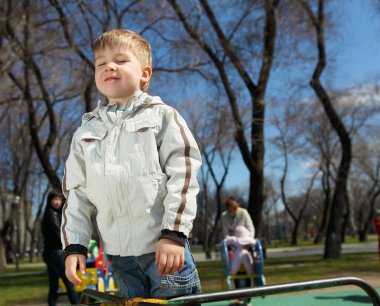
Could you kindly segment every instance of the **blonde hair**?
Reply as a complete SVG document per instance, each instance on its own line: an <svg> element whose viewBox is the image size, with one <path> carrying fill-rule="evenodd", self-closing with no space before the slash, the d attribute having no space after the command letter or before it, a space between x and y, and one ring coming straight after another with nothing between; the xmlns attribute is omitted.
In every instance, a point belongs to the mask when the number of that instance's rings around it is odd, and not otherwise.
<svg viewBox="0 0 380 306"><path fill-rule="evenodd" d="M125 29L115 29L104 33L97 37L94 43L93 53L95 57L97 51L103 50L110 47L122 47L133 52L140 62L142 67L152 66L151 47L147 40L139 34L133 31ZM145 92L147 91L149 85L149 81L141 85L141 90Z"/></svg>

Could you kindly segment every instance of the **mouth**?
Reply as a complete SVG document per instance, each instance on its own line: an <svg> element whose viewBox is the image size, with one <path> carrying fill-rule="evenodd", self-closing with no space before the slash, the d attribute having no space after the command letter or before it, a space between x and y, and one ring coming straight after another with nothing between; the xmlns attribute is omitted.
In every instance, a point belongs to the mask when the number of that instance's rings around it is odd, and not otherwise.
<svg viewBox="0 0 380 306"><path fill-rule="evenodd" d="M104 79L105 82L110 81L115 81L120 79L120 78L113 76L111 76Z"/></svg>

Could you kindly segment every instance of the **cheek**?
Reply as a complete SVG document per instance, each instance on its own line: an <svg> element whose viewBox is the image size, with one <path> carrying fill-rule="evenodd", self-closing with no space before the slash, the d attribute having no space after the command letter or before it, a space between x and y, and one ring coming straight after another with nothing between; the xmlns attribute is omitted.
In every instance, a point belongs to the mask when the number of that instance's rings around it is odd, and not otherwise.
<svg viewBox="0 0 380 306"><path fill-rule="evenodd" d="M95 84L98 89L99 91L99 89L102 85L101 84L101 80L100 76L95 75Z"/></svg>

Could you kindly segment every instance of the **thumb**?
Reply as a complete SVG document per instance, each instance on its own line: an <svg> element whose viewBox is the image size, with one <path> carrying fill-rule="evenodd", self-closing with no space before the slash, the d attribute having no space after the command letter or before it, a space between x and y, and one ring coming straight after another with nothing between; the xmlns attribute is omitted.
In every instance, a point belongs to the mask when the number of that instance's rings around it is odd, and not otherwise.
<svg viewBox="0 0 380 306"><path fill-rule="evenodd" d="M85 274L86 265L86 261L84 256L79 256L79 269L81 274Z"/></svg>
<svg viewBox="0 0 380 306"><path fill-rule="evenodd" d="M158 264L159 262L160 255L160 251L158 247L156 250L155 259L155 263Z"/></svg>

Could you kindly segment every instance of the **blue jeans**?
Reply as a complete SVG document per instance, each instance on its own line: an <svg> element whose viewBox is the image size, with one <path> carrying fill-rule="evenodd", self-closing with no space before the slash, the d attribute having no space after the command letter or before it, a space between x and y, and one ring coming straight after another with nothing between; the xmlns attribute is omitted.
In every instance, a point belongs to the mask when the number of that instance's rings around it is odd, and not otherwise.
<svg viewBox="0 0 380 306"><path fill-rule="evenodd" d="M117 285L123 295L127 298L133 298L137 297L146 298L167 298L192 294L196 294L201 292L200 282L193 258L187 241L185 249L185 262L181 270L171 275L161 275L158 271L158 265L155 264L155 253L145 254L137 257L133 256L128 256L122 257L118 256L108 255Z"/></svg>
<svg viewBox="0 0 380 306"><path fill-rule="evenodd" d="M49 280L48 306L54 306L57 304L57 300L58 296L57 292L59 284L59 278L62 279L66 287L68 296L71 304L79 304L79 297L77 293L74 288L74 286L67 278L65 274L65 268L64 257L61 250L43 250L43 259L47 266L49 279Z"/></svg>

